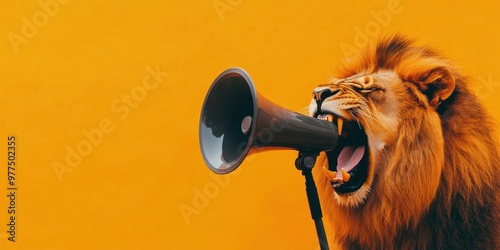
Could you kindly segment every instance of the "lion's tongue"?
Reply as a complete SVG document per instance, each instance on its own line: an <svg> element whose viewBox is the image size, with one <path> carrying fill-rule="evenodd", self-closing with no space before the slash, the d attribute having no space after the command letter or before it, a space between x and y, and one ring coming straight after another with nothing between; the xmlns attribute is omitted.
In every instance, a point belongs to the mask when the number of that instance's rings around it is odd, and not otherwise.
<svg viewBox="0 0 500 250"><path fill-rule="evenodd" d="M353 146L345 146L340 153L338 158L337 161L338 165L337 166L337 178L342 178L341 170L342 168L347 172L351 171L361 160L363 158L365 150L365 145L355 147Z"/></svg>

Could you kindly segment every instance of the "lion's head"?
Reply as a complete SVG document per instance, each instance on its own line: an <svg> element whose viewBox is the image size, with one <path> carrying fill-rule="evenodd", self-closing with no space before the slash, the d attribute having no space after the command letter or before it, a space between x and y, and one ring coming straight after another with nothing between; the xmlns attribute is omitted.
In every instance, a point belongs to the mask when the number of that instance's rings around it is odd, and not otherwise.
<svg viewBox="0 0 500 250"><path fill-rule="evenodd" d="M333 225L336 241L349 245L394 247L406 244L414 236L404 236L403 232L410 233L414 230L424 234L423 223L431 213L443 213L443 218L454 209L453 200L458 195L467 199L463 206L484 203L485 190L497 190L493 182L498 162L498 153L491 132L493 126L474 97L466 87L467 81L447 59L428 47L413 45L412 41L400 36L395 36L383 40L357 60L345 65L330 82L316 87L309 108L310 115L322 119L329 120L337 125L340 139L337 147L324 155L324 161L319 160L315 172L326 216ZM427 246L434 236L429 236L416 245ZM496 204L496 194L489 198ZM476 121L481 121L482 128L477 127Z"/></svg>

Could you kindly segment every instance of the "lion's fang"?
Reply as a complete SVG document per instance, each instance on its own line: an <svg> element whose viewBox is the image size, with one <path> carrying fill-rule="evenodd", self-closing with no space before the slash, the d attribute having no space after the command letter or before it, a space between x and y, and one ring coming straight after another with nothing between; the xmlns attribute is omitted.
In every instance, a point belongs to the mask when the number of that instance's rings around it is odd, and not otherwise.
<svg viewBox="0 0 500 250"><path fill-rule="evenodd" d="M340 178L338 178L336 177L337 173L336 171L331 171L325 167L323 167L323 170L327 178L331 181L335 183L341 183L344 181Z"/></svg>
<svg viewBox="0 0 500 250"><path fill-rule="evenodd" d="M338 135L341 135L342 134L343 124L344 121L343 118L339 117L337 117L337 125Z"/></svg>

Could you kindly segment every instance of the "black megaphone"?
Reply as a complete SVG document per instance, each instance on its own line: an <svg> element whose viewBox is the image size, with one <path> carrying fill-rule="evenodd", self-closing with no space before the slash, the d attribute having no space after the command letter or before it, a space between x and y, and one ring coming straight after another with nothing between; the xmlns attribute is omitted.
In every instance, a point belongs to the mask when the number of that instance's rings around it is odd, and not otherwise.
<svg viewBox="0 0 500 250"><path fill-rule="evenodd" d="M249 75L242 68L230 68L221 73L212 84L205 98L201 113L199 129L199 141L204 161L211 170L218 174L226 174L237 168L246 157L257 152L278 149L293 149L308 152L319 152L333 149L336 145L338 137L337 128L333 123L304 115L291 111L273 103L257 92Z"/></svg>

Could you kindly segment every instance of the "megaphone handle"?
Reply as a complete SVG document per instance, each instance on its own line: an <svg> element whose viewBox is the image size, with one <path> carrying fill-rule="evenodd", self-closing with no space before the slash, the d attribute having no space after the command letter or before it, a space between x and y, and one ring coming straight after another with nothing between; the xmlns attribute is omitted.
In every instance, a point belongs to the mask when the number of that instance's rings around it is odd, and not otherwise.
<svg viewBox="0 0 500 250"><path fill-rule="evenodd" d="M319 198L314 180L311 171L314 166L316 161L317 153L307 153L299 152L299 155L295 162L297 169L302 170L302 173L305 177L306 192L308 200L310 210L312 218L314 221L319 242L321 250L329 250L329 248L323 223L322 220L322 213Z"/></svg>

